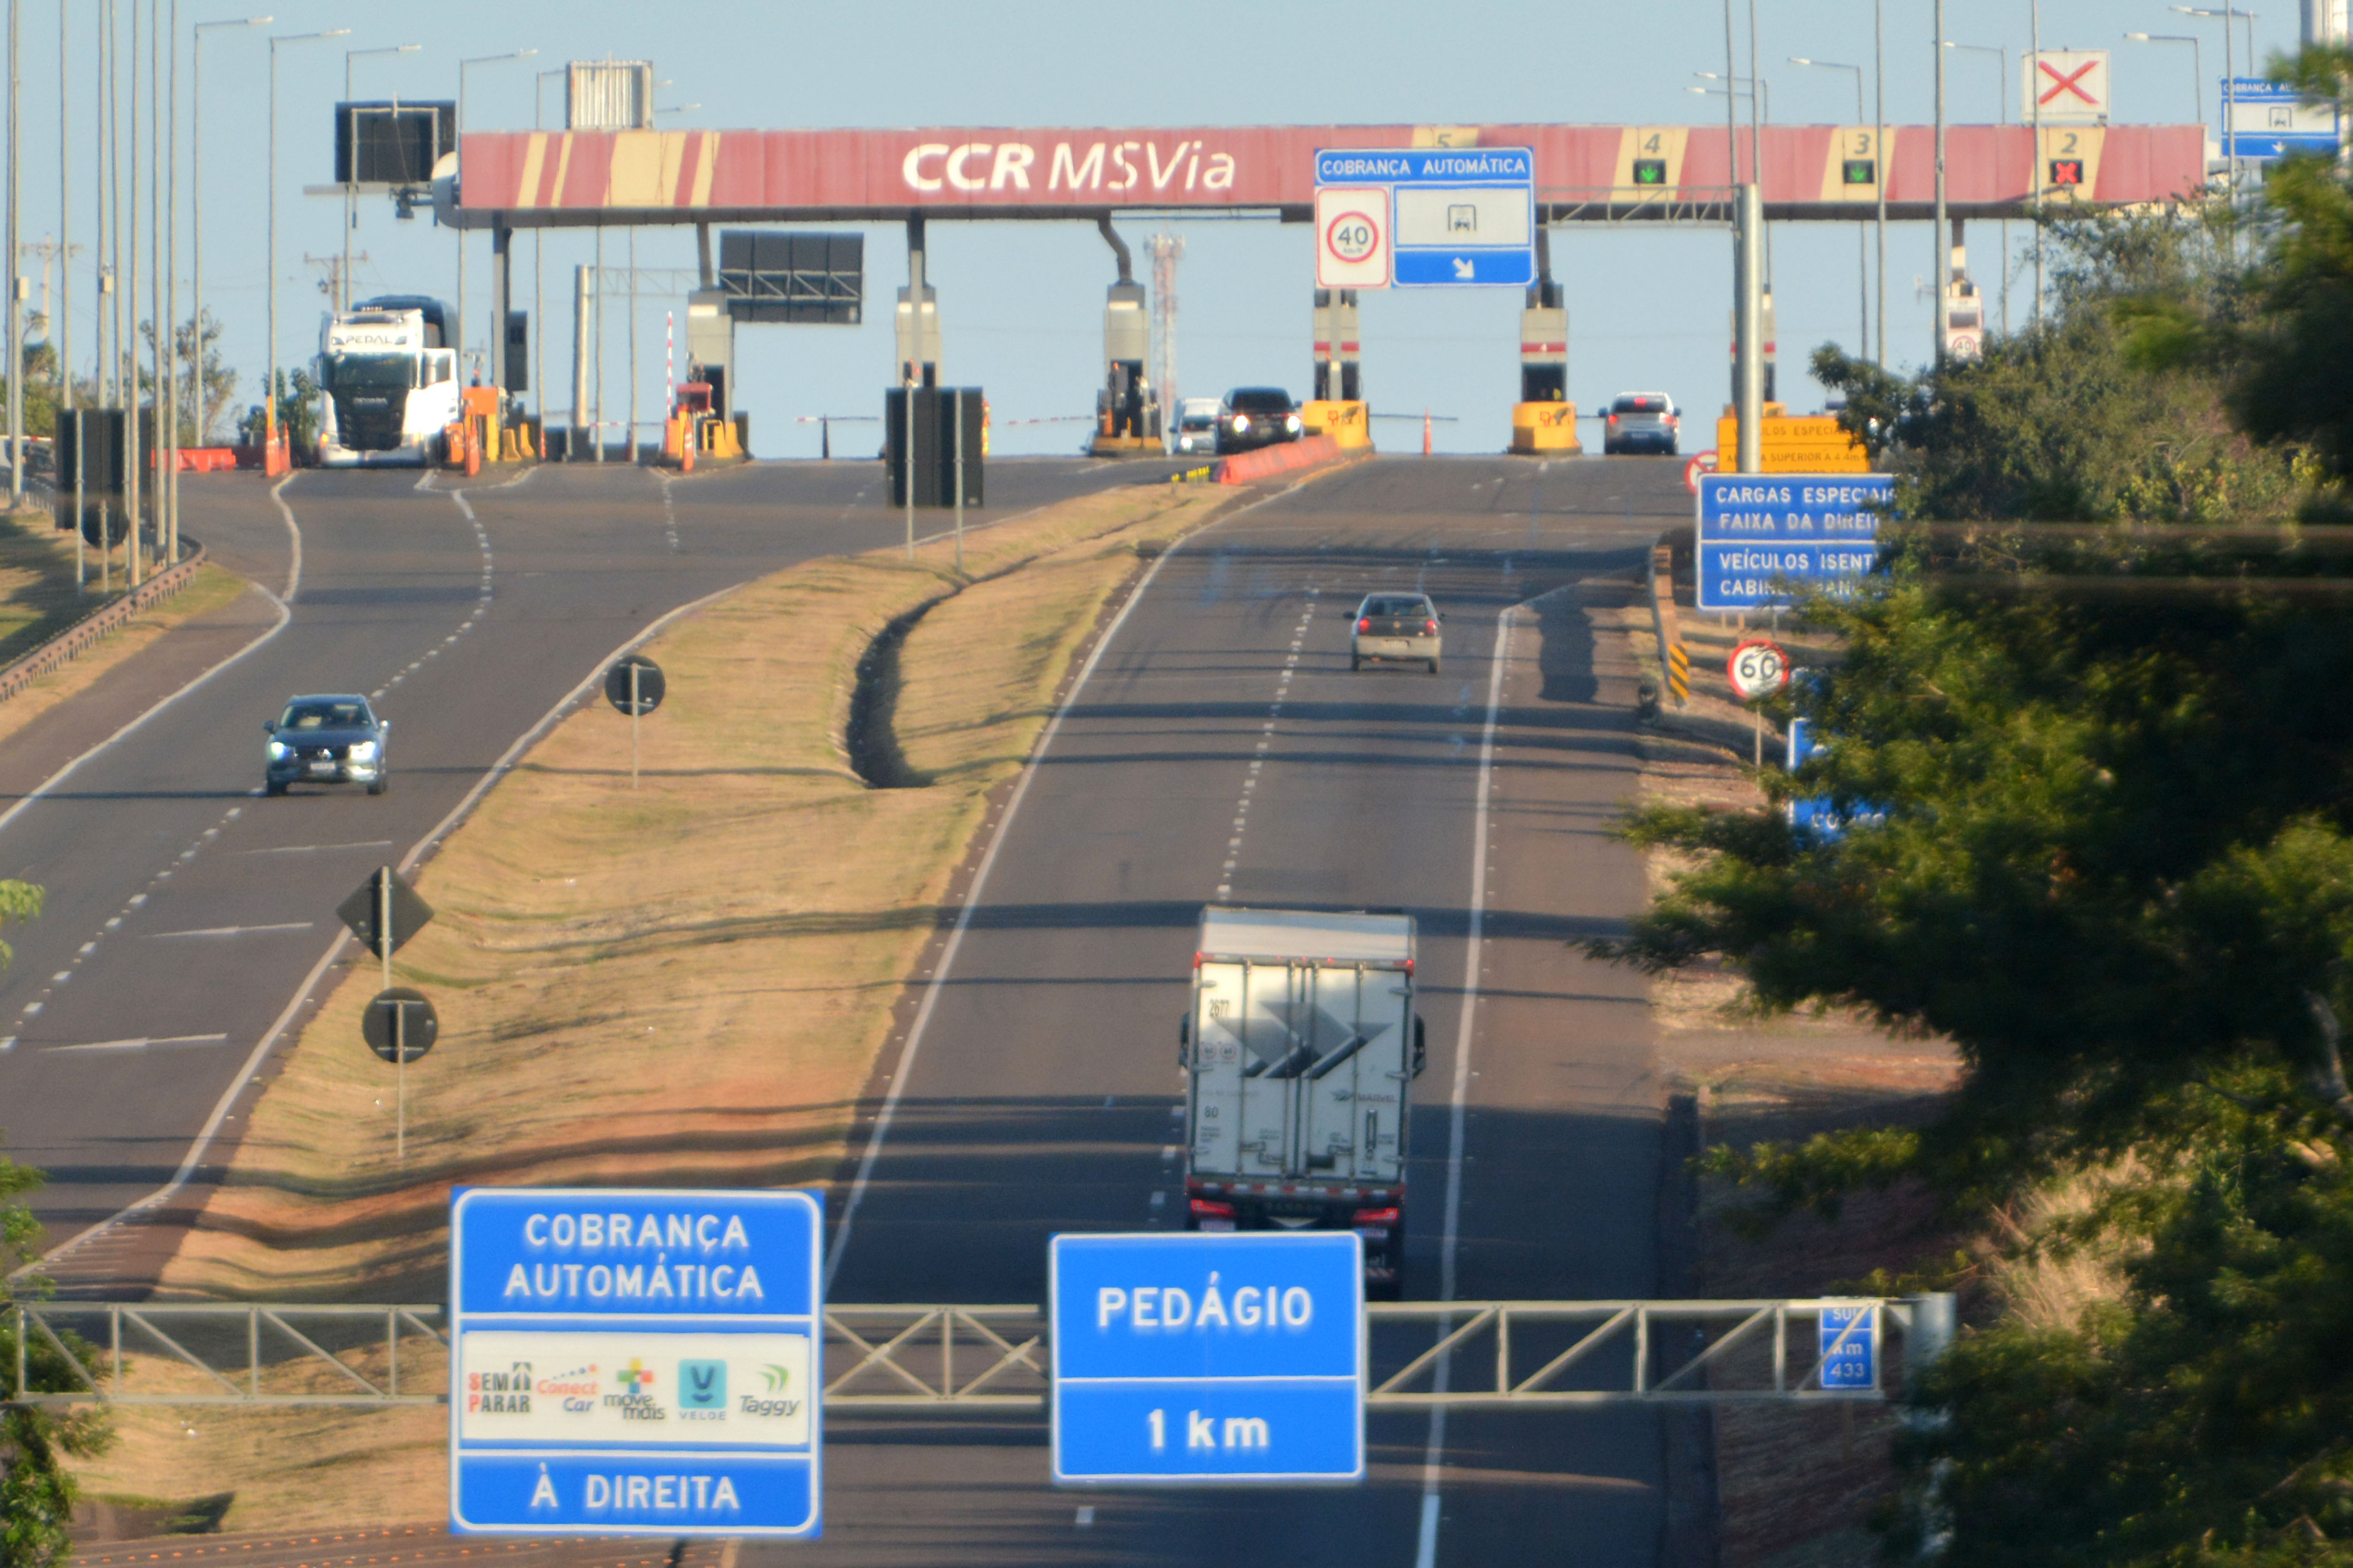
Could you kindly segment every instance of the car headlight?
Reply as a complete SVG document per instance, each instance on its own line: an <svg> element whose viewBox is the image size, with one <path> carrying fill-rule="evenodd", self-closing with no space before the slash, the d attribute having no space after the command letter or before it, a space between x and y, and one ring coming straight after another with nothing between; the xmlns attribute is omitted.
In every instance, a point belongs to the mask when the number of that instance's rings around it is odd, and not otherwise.
<svg viewBox="0 0 2353 1568"><path fill-rule="evenodd" d="M350 760L356 762L371 762L377 756L379 749L378 743L373 741L364 741L351 745L348 754Z"/></svg>
<svg viewBox="0 0 2353 1568"><path fill-rule="evenodd" d="M1250 421L1247 416L1237 414L1232 418L1231 428L1238 434L1247 431L1250 426Z"/></svg>
<svg viewBox="0 0 2353 1568"><path fill-rule="evenodd" d="M290 748L281 742L272 739L267 744L267 754L270 760L281 760L290 754Z"/></svg>
<svg viewBox="0 0 2353 1568"><path fill-rule="evenodd" d="M1302 423L1297 415L1286 416L1286 428L1292 433L1295 434L1300 432L1302 428Z"/></svg>

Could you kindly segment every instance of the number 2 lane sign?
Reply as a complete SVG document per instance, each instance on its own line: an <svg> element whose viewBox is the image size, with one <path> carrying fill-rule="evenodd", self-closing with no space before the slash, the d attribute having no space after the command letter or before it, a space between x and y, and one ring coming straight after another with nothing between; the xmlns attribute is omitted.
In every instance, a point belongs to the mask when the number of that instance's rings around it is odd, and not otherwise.
<svg viewBox="0 0 2353 1568"><path fill-rule="evenodd" d="M1321 288L1377 289L1388 287L1390 279L1389 192L1380 187L1322 187L1316 192L1317 283Z"/></svg>

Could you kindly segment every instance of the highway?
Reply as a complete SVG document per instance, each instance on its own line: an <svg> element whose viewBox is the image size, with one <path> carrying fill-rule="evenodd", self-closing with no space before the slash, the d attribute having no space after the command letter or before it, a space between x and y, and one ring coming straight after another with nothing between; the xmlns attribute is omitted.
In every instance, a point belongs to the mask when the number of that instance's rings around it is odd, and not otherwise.
<svg viewBox="0 0 2353 1568"><path fill-rule="evenodd" d="M300 473L282 490L287 515L248 477L187 482L185 529L285 604L260 604L259 643L84 759L43 792L0 796L0 873L46 889L44 915L6 933L16 953L0 984L0 1149L50 1173L35 1206L55 1247L160 1190L180 1173L209 1123L218 1131L176 1198L66 1253L54 1268L69 1292L134 1297L153 1278L301 1014L338 934L333 910L375 866L411 859L511 749L613 650L677 606L803 559L892 544L903 536L879 463L760 464L672 479L632 468L550 467L462 488L409 471ZM347 790L260 798L261 726L291 693L368 691L391 722L392 789L381 799ZM1105 485L1151 480L1166 466L1015 460L990 465L990 507L973 524Z"/></svg>
<svg viewBox="0 0 2353 1568"><path fill-rule="evenodd" d="M1689 507L1673 462L1394 461L1332 475L1214 529L1166 559L1040 754L955 947L930 981L935 994L865 1184L836 1193L835 1301L1034 1302L1044 1299L1047 1239L1053 1232L1181 1226L1181 1083L1175 1055L1198 909L1206 902L1409 909L1420 921L1420 1001L1431 1047L1413 1125L1408 1295L1471 1298L1637 1297L1655 1291L1662 1110L1641 978L1588 963L1563 943L1615 926L1643 896L1638 858L1604 831L1635 787L1632 670L1580 605L1629 599L1648 545ZM1372 1482L1361 1490L1060 1495L1050 1487L1042 1423L828 1421L828 1542L769 1552L774 1563L1280 1562L1286 1563L1657 1563L1665 1517L1663 1431L1651 1413L1454 1415L1437 1445L1427 1415L1375 1417ZM1430 592L1448 616L1444 672L1348 668L1347 622L1364 591L1409 585ZM1498 696L1487 820L1478 808L1490 689ZM1476 1004L1465 1029L1474 909L1481 913ZM1494 683L1504 614L1509 654Z"/></svg>

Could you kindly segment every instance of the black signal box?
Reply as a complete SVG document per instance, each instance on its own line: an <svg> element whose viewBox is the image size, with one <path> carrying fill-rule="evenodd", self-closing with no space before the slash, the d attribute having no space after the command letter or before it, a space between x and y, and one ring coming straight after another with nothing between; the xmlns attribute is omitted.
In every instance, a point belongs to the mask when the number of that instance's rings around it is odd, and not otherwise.
<svg viewBox="0 0 2353 1568"><path fill-rule="evenodd" d="M1633 184L1638 186L1664 186L1667 183L1667 161L1661 158L1638 158L1633 162L1632 170Z"/></svg>

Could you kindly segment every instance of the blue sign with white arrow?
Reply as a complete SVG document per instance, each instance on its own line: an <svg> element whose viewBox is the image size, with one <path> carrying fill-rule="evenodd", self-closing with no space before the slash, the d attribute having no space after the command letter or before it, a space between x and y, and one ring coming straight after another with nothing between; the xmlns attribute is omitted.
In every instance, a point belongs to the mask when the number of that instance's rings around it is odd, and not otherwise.
<svg viewBox="0 0 2353 1568"><path fill-rule="evenodd" d="M1877 1300L1821 1306L1818 1319L1820 1388L1827 1392L1875 1393L1878 1388L1878 1355L1880 1304Z"/></svg>
<svg viewBox="0 0 2353 1568"><path fill-rule="evenodd" d="M450 1525L457 1533L811 1538L821 1532L822 1196L804 1191L458 1188L451 1202Z"/></svg>
<svg viewBox="0 0 2353 1568"><path fill-rule="evenodd" d="M1353 1232L1245 1232L1219 1234L1060 1235L1050 1248L1053 1478L1060 1485L1357 1481L1365 1477L1363 1240Z"/></svg>
<svg viewBox="0 0 2353 1568"><path fill-rule="evenodd" d="M1315 156L1318 186L1381 187L1388 192L1394 283L1401 287L1526 286L1535 280L1535 156L1532 148L1471 148L1322 150Z"/></svg>

